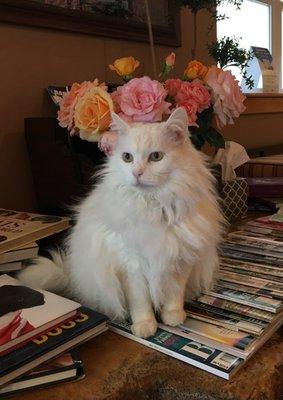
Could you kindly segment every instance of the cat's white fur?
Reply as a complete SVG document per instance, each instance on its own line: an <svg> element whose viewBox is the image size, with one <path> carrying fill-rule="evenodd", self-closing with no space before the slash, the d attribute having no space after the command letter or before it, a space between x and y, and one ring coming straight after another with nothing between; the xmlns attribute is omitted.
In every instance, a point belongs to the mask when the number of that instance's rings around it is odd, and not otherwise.
<svg viewBox="0 0 283 400"><path fill-rule="evenodd" d="M214 272L218 264L217 249L221 234L222 217L217 203L212 176L206 166L203 155L193 147L188 137L186 112L180 108L174 111L167 122L128 125L113 113L113 125L119 136L117 146L104 168L100 182L79 206L76 223L69 238L63 258L57 253L53 254L53 261L42 258L38 259L36 265L31 266L21 272L19 278L26 283L50 290L59 291L69 288L83 303L100 311L113 318L125 318L130 312L133 333L142 337L147 337L155 333L157 325L153 310L159 310L164 324L176 325L184 321L185 315L183 308L185 289L190 296L210 287ZM164 158L157 162L149 161L149 155L153 152L164 152ZM125 163L121 156L125 151L133 155L133 162Z"/></svg>

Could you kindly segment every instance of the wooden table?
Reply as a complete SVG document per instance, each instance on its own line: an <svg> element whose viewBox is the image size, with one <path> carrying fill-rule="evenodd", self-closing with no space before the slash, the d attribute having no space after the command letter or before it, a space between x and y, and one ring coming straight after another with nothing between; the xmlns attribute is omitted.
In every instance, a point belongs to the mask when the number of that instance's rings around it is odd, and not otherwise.
<svg viewBox="0 0 283 400"><path fill-rule="evenodd" d="M283 351L282 332L277 332L253 358L229 381L222 379L118 335L109 331L83 345L80 352L84 363L86 378L80 381L70 383L60 384L50 389L32 390L25 394L18 394L14 399L29 400L141 400L177 400L181 399L198 400L279 400L283 399Z"/></svg>

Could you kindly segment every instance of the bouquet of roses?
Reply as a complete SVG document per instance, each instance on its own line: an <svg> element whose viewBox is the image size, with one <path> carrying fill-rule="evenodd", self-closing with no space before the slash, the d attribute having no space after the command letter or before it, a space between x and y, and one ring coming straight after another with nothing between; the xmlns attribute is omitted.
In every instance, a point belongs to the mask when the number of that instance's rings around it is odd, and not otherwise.
<svg viewBox="0 0 283 400"><path fill-rule="evenodd" d="M125 57L117 60L108 67L122 77L125 83L110 94L106 85L96 80L73 84L70 90L63 95L58 113L59 125L68 129L71 135L77 134L83 139L91 141L98 141L101 149L107 153L108 144L115 139L115 133L110 131L111 119L111 112L114 111L128 123L139 122L158 122L166 119L176 107L184 107L188 116L188 127L193 144L199 149L207 142L216 148L224 147L225 142L220 132L225 125L234 123L234 119L239 116L245 109L244 103L245 97L241 91L238 82L229 70L224 70L215 66L208 67L195 60L189 62L181 78L166 79L173 68L175 63L175 54L171 53L165 60L163 68L158 81L145 76L133 79L133 73L138 67L140 63L132 57Z"/></svg>

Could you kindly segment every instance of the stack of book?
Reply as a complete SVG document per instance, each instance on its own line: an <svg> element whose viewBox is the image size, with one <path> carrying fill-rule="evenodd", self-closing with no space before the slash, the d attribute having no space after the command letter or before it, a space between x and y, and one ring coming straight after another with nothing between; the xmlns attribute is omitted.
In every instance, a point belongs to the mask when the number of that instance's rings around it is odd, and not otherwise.
<svg viewBox="0 0 283 400"><path fill-rule="evenodd" d="M107 317L82 306L76 302L43 290L37 290L24 286L21 282L9 275L3 273L3 271L16 271L8 265L19 262L22 269L23 259L32 258L37 254L37 247L34 241L66 229L69 225L69 220L66 218L40 215L0 209L0 264L0 313L0 395L9 394L32 387L49 385L54 382L78 379L83 376L82 366L77 355L65 353L82 343L105 331L107 327ZM46 364L49 360L55 360L51 363Z"/></svg>
<svg viewBox="0 0 283 400"><path fill-rule="evenodd" d="M170 327L160 323L156 335L148 339L141 339L134 336L130 330L130 323L112 323L109 328L122 335L219 376L228 379L258 350L283 323L283 223L272 221L268 216L244 224L239 230L228 234L220 249L220 265L215 284L212 290L191 301L186 304L187 318L183 324L177 327Z"/></svg>
<svg viewBox="0 0 283 400"><path fill-rule="evenodd" d="M0 273L9 273L17 271L23 268L23 267L28 260L37 256L38 252L38 247L35 241L65 230L69 227L69 219L63 217L35 214L8 210L0 208Z"/></svg>

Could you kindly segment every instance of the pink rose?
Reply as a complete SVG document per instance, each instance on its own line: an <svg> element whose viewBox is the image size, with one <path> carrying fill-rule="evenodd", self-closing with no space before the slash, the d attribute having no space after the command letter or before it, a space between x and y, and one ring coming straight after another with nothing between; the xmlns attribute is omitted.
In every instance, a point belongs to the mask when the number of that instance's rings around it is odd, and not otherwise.
<svg viewBox="0 0 283 400"><path fill-rule="evenodd" d="M187 112L188 118L188 126L194 126L198 127L197 122L196 124L197 118L197 112L198 106L197 102L193 99L186 99L179 103L178 102L178 107L184 107Z"/></svg>
<svg viewBox="0 0 283 400"><path fill-rule="evenodd" d="M71 135L75 133L75 129L74 118L75 108L79 98L80 98L91 88L98 86L107 91L107 86L103 83L99 84L99 82L96 78L93 82L89 81L85 81L81 83L74 83L71 87L70 91L68 91L64 94L60 103L60 108L58 112L58 118L60 126L69 130Z"/></svg>
<svg viewBox="0 0 283 400"><path fill-rule="evenodd" d="M229 70L225 71L221 69L214 66L210 68L205 78L206 83L210 86L212 90L211 94L212 98L213 107L217 117L216 119L218 128L221 129L225 125L234 123L234 118L239 117L241 113L246 109L243 103L246 97L243 94L238 84L238 82Z"/></svg>
<svg viewBox="0 0 283 400"><path fill-rule="evenodd" d="M168 95L174 99L180 89L182 85L183 81L179 79L167 79L165 82L165 88L168 92Z"/></svg>
<svg viewBox="0 0 283 400"><path fill-rule="evenodd" d="M211 100L211 99L210 95L208 91L203 85L203 84L195 80L196 81L190 82L182 82L182 84L176 96L176 100L178 105L180 105L185 101L189 100L193 100L196 103L197 107L197 112L200 113L205 109L209 107Z"/></svg>
<svg viewBox="0 0 283 400"><path fill-rule="evenodd" d="M114 106L121 117L134 122L154 122L161 121L163 114L168 114L171 104L165 101L167 93L162 84L155 80L152 80L148 77L145 76L141 78L134 78L124 85L117 88L117 92L114 96Z"/></svg>

